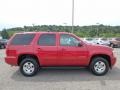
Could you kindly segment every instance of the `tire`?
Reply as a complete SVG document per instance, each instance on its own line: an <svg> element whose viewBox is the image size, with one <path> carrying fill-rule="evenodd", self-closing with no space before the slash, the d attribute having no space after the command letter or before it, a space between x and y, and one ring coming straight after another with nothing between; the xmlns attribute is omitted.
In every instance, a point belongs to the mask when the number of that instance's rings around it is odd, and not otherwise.
<svg viewBox="0 0 120 90"><path fill-rule="evenodd" d="M25 58L25 60L24 58L20 64L20 72L25 76L31 77L32 76L36 75L38 71L39 67L39 66L35 59L33 58Z"/></svg>
<svg viewBox="0 0 120 90"><path fill-rule="evenodd" d="M91 72L95 75L98 76L102 76L106 74L109 70L109 64L107 60L101 57L95 57L97 58L93 58L91 62L89 67Z"/></svg>

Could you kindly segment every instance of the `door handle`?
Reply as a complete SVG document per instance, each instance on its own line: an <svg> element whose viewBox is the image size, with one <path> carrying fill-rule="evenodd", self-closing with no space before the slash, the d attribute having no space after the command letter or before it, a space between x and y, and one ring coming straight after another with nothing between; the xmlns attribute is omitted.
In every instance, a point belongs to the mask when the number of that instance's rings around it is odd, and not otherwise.
<svg viewBox="0 0 120 90"><path fill-rule="evenodd" d="M67 49L62 48L62 51L65 51Z"/></svg>
<svg viewBox="0 0 120 90"><path fill-rule="evenodd" d="M38 50L41 50L41 48L38 48Z"/></svg>
<svg viewBox="0 0 120 90"><path fill-rule="evenodd" d="M37 48L40 49L42 48Z"/></svg>

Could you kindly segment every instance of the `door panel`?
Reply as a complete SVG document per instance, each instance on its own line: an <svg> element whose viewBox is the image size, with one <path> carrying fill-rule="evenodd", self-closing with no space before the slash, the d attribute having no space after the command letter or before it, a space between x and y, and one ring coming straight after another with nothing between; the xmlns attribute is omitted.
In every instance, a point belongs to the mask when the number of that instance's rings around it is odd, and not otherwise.
<svg viewBox="0 0 120 90"><path fill-rule="evenodd" d="M40 64L43 66L56 66L57 60L57 46L43 46L39 47L38 45L38 53L40 60Z"/></svg>
<svg viewBox="0 0 120 90"><path fill-rule="evenodd" d="M88 52L86 48L87 47L82 46L84 47L60 47L58 48L59 56L59 65L63 66L67 65L68 66L77 66L75 65L79 66L82 65L86 65L86 62L88 58Z"/></svg>
<svg viewBox="0 0 120 90"><path fill-rule="evenodd" d="M58 55L57 52L58 52L57 49L56 34L50 34L46 33L48 34L41 34L39 37L38 43L37 46L37 52L40 59L40 62L41 66L55 66L56 65L58 56L56 55Z"/></svg>
<svg viewBox="0 0 120 90"><path fill-rule="evenodd" d="M85 45L79 46L77 45L80 43L79 39L71 35L67 34L61 34L60 37L60 45L59 43L60 47L59 45L58 50L59 55L58 53L59 60L58 61L60 66L67 66L65 65L70 66L75 66L86 65L86 64L88 57L88 51Z"/></svg>

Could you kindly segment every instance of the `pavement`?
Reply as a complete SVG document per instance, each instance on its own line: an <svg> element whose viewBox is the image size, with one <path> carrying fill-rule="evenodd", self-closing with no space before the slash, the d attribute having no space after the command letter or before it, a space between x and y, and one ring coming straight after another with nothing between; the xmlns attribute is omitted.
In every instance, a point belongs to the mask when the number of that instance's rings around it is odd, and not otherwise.
<svg viewBox="0 0 120 90"><path fill-rule="evenodd" d="M118 48L114 49L115 54L117 57L117 62L113 69L108 72L105 76L96 76L92 74L87 70L89 69L83 68L48 68L40 70L38 74L36 76L32 77L26 77L21 74L19 70L19 67L12 67L4 62L5 52L5 50L0 50L0 90L120 90L120 50L119 48L117 49Z"/></svg>

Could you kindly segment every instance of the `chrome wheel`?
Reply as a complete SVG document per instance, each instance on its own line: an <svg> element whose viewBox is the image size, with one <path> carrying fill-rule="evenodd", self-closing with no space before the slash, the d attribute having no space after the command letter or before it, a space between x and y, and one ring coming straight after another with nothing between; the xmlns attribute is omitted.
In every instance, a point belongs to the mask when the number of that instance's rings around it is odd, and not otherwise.
<svg viewBox="0 0 120 90"><path fill-rule="evenodd" d="M23 71L27 74L32 74L34 72L35 68L34 64L30 62L25 62L27 63L24 63L23 67Z"/></svg>
<svg viewBox="0 0 120 90"><path fill-rule="evenodd" d="M100 61L96 62L94 66L94 70L98 73L102 73L106 70L106 66L104 62Z"/></svg>

